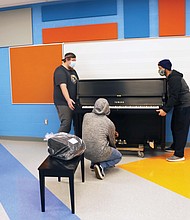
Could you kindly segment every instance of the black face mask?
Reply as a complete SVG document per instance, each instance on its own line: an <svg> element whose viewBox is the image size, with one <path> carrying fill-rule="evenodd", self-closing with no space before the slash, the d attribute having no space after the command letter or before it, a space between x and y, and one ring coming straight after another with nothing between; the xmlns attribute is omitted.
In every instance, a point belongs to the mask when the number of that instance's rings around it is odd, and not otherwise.
<svg viewBox="0 0 190 220"><path fill-rule="evenodd" d="M166 71L162 69L160 70L159 68L158 72L161 76L165 76L166 75Z"/></svg>

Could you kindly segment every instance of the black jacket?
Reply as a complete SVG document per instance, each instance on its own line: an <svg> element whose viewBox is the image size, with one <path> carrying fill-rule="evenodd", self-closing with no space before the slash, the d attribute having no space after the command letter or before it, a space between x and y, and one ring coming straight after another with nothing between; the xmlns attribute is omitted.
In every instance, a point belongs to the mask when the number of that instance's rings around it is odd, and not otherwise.
<svg viewBox="0 0 190 220"><path fill-rule="evenodd" d="M172 70L171 74L167 77L168 95L168 99L166 103L163 107L162 109L166 112L169 112L173 107L175 108L182 107L186 107L190 106L190 95L189 88L187 84L183 78L183 74L175 70Z"/></svg>

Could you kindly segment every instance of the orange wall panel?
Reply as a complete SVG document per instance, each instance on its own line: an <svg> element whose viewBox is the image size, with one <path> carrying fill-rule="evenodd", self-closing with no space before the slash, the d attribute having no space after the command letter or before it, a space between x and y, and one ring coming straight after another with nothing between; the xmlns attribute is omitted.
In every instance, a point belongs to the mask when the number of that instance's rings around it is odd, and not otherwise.
<svg viewBox="0 0 190 220"><path fill-rule="evenodd" d="M43 39L43 43L48 43L69 42L74 42L87 41L102 40L106 40L117 39L118 37L118 30L117 23L109 23L105 24L98 24L79 26L71 26L67 27L53 28L43 29L42 32Z"/></svg>
<svg viewBox="0 0 190 220"><path fill-rule="evenodd" d="M62 56L62 44L50 45L30 46L24 47L20 47L10 48L10 61L11 75L12 97L12 103L17 104L32 103L30 104L41 103L53 103L53 74L56 67L61 64Z"/></svg>
<svg viewBox="0 0 190 220"><path fill-rule="evenodd" d="M185 0L159 0L159 36L181 36L185 35Z"/></svg>

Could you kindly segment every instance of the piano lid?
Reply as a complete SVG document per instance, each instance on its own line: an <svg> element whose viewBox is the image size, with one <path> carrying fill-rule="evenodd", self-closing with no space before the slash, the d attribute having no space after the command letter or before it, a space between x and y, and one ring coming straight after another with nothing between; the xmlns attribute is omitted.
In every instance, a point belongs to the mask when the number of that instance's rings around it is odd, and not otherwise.
<svg viewBox="0 0 190 220"><path fill-rule="evenodd" d="M148 78L149 79L111 79L83 80L79 80L77 87L77 93L78 99L81 97L162 97L166 92L166 79L164 78L156 78L152 79Z"/></svg>

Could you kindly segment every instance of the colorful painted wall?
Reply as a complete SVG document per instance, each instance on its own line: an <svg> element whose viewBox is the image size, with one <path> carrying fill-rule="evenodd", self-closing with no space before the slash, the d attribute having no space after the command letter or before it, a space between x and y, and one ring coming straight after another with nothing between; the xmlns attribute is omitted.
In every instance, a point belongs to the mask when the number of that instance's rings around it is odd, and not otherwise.
<svg viewBox="0 0 190 220"><path fill-rule="evenodd" d="M31 5L0 9L0 19L2 15L4 20L0 20L0 30L2 42L0 42L0 59L1 63L0 68L0 136L40 137L44 137L47 132L56 132L59 126L59 122L54 105L46 103L40 104L12 103L12 94L13 90L12 86L11 73L10 47L31 46L36 45L58 43L67 43L92 41L120 40L143 39L167 37L188 37L190 34L190 0L130 0L64 0L56 2ZM14 17L14 13L21 9L30 9L31 16L31 20L27 19L27 22L31 22L31 36L26 37L22 39L22 23L19 27L19 32L16 26L19 18L17 15L17 21L14 25L14 19L10 22L6 23L6 12L10 19L10 15ZM29 83L27 87L23 87L23 96L30 97L32 91L31 86ZM171 134L169 125L171 114L167 116L167 141L171 141ZM4 28L5 23L10 28L8 33L4 33L8 30ZM48 119L48 124L43 123L45 119ZM13 29L14 26L14 33L10 33ZM15 40L11 41L10 36ZM31 73L31 80L33 76Z"/></svg>

